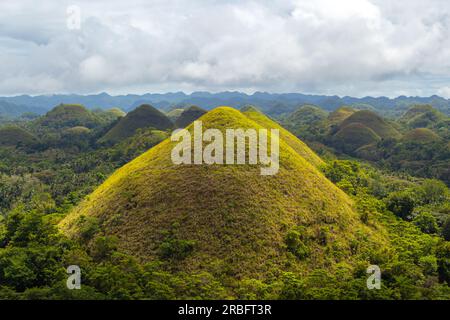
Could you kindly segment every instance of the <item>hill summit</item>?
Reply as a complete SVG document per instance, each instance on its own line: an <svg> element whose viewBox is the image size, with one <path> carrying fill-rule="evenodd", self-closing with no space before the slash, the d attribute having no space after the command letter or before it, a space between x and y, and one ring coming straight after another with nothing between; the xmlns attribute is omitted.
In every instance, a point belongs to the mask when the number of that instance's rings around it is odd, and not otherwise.
<svg viewBox="0 0 450 320"><path fill-rule="evenodd" d="M202 115L206 113L207 112L203 109L199 107L195 106L192 106L182 112L175 122L175 126L178 128L183 128L187 126L202 116Z"/></svg>
<svg viewBox="0 0 450 320"><path fill-rule="evenodd" d="M354 113L349 116L341 123L340 127L341 129L352 123L359 123L365 126L370 129L380 137L384 139L393 138L399 138L400 135L398 131L388 123L381 117L372 111L366 110L361 110Z"/></svg>
<svg viewBox="0 0 450 320"><path fill-rule="evenodd" d="M160 130L166 130L172 128L173 124L163 113L150 105L144 104L120 118L119 122L108 131L99 141L101 143L116 143L134 135L139 128L152 128Z"/></svg>
<svg viewBox="0 0 450 320"><path fill-rule="evenodd" d="M81 239L90 243L100 236L117 236L120 249L144 262L165 261L167 270L193 273L206 271L218 277L231 288L233 280L246 278L267 279L282 271L293 271L303 274L320 267L332 271L340 261L352 266L358 258L362 257L367 246L384 242L382 236L376 236L374 230L362 223L348 196L327 179L311 162L300 154L306 152L306 146L293 136L280 132L280 166L278 174L271 176L261 176L259 165L194 165L174 165L171 160L171 152L176 143L167 139L118 170L60 222L60 227L69 237ZM224 133L226 129L272 129L280 127L262 114L254 111L243 113L229 107L219 107L200 117L204 129L215 128ZM192 133L192 124L186 128ZM89 228L93 222L97 228Z"/></svg>
<svg viewBox="0 0 450 320"><path fill-rule="evenodd" d="M99 120L94 113L84 107L84 106L76 104L60 104L51 110L46 114L40 118L36 120L36 123L41 126L48 127L55 129L71 127L80 126L91 128L95 126L99 123Z"/></svg>

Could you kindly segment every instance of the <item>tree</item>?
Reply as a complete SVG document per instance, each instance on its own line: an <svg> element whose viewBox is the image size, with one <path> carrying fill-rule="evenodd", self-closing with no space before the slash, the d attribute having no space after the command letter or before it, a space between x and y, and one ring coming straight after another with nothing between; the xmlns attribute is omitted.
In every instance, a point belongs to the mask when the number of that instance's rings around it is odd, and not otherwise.
<svg viewBox="0 0 450 320"><path fill-rule="evenodd" d="M418 214L418 215L414 217L413 222L414 224L420 228L422 232L429 234L433 234L438 232L438 228L437 220L431 213L424 211Z"/></svg>
<svg viewBox="0 0 450 320"><path fill-rule="evenodd" d="M426 179L422 184L418 189L418 190L422 203L427 204L440 203L446 200L449 194L447 186L441 181L434 179Z"/></svg>
<svg viewBox="0 0 450 320"><path fill-rule="evenodd" d="M450 217L447 217L445 221L442 226L442 234L443 238L447 241L450 241Z"/></svg>
<svg viewBox="0 0 450 320"><path fill-rule="evenodd" d="M407 219L411 214L413 210L416 205L416 196L409 189L404 191L400 191L391 193L385 200L387 209L392 212L397 216L403 219Z"/></svg>

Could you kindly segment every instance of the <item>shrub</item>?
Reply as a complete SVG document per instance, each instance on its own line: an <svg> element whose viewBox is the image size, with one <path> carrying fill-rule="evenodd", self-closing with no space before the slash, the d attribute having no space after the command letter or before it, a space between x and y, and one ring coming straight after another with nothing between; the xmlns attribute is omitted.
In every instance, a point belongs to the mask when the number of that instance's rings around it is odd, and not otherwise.
<svg viewBox="0 0 450 320"><path fill-rule="evenodd" d="M416 198L414 194L408 190L400 191L391 193L385 200L387 209L392 212L397 216L403 219L407 219L411 214L413 210L416 205Z"/></svg>
<svg viewBox="0 0 450 320"><path fill-rule="evenodd" d="M437 220L431 213L424 211L425 212L421 212L416 216L414 217L413 222L416 226L420 228L422 232L429 234L433 234L438 232L438 227Z"/></svg>
<svg viewBox="0 0 450 320"><path fill-rule="evenodd" d="M450 241L450 217L447 217L447 218L443 224L442 227L442 234L443 238L447 241Z"/></svg>
<svg viewBox="0 0 450 320"><path fill-rule="evenodd" d="M297 258L302 259L303 259L309 255L309 250L307 246L302 241L300 232L296 230L292 230L287 233L285 240L285 242L289 251L294 254Z"/></svg>
<svg viewBox="0 0 450 320"><path fill-rule="evenodd" d="M182 260L186 258L194 249L195 241L189 240L168 239L168 240L163 241L159 248L161 257L166 258L178 260Z"/></svg>

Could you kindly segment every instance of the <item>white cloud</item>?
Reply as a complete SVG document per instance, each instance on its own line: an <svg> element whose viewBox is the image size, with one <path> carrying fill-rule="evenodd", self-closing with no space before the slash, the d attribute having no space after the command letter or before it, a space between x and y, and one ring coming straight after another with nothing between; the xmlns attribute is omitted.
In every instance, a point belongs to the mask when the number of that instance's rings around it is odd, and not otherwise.
<svg viewBox="0 0 450 320"><path fill-rule="evenodd" d="M415 95L445 94L450 76L450 3L445 0L408 0L396 1L380 0L254 1L248 0L219 1L194 0L152 1L137 0L119 1L41 1L38 6L30 0L0 3L0 94L71 92L85 93L103 91L115 93L154 91L203 90L265 90L277 92L293 91L362 96L370 94L395 96L399 93ZM74 3L82 9L81 30L68 30L66 26L66 8Z"/></svg>

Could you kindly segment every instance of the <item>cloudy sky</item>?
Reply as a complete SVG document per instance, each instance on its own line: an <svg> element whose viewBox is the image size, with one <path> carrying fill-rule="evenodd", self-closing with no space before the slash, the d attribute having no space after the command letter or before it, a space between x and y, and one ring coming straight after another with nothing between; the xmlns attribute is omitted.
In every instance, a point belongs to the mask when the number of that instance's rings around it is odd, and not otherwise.
<svg viewBox="0 0 450 320"><path fill-rule="evenodd" d="M66 93L95 93L104 91L113 94L154 92L207 90L215 92L224 90L315 93L359 96L440 95L450 98L450 2L446 0L316 0L280 1L212 0L139 0L75 1L25 0L7 1L1 0L0 8L0 95Z"/></svg>

